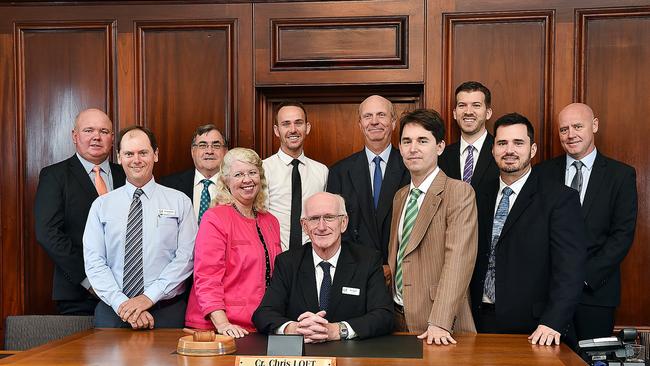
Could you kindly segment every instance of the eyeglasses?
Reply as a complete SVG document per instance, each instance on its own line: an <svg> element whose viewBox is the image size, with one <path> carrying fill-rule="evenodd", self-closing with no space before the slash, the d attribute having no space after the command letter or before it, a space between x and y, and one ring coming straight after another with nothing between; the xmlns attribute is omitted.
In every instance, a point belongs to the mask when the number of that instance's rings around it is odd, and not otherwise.
<svg viewBox="0 0 650 366"><path fill-rule="evenodd" d="M213 142L210 144L206 142L200 142L192 145L194 147L196 147L200 149L201 150L205 150L209 147L211 146L213 149L218 150L226 146L220 142Z"/></svg>
<svg viewBox="0 0 650 366"><path fill-rule="evenodd" d="M243 180L245 176L251 179L257 178L259 175L259 171L255 170L252 170L248 172L234 172L236 173L229 175L233 178L237 180Z"/></svg>
<svg viewBox="0 0 650 366"><path fill-rule="evenodd" d="M318 225L320 223L321 219L325 221L327 223L332 223L337 219L341 217L345 217L347 215L343 214L341 214L335 215L327 214L325 215L311 216L303 218L303 220L307 222L309 225L314 226Z"/></svg>

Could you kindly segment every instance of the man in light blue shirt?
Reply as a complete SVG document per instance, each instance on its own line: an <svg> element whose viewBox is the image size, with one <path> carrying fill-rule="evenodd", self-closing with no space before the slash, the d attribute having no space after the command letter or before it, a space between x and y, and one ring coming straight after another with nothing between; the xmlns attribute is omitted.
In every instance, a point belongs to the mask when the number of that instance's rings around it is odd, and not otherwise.
<svg viewBox="0 0 650 366"><path fill-rule="evenodd" d="M193 250L197 227L190 199L179 191L156 184L152 174L154 163L158 161L158 151L155 137L151 131L141 126L132 126L121 130L118 142L118 161L125 170L127 182L124 186L98 198L91 207L83 237L85 270L92 287L101 300L95 310L95 327L131 327L135 329L159 327L183 327L186 302L182 295L185 290L184 280L191 275L193 267Z"/></svg>

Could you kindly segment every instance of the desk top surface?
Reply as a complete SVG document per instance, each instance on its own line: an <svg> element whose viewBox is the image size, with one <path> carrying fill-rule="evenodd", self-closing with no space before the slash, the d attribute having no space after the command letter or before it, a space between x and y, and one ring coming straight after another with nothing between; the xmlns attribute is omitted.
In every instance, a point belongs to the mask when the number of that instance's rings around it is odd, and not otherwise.
<svg viewBox="0 0 650 366"><path fill-rule="evenodd" d="M134 331L126 329L92 329L0 360L0 364L33 365L134 365L138 366L159 365L191 366L198 365L233 365L235 360L233 355L213 357L191 357L178 355L175 351L178 339L185 334L179 329L162 329L150 331ZM356 365L407 365L411 366L432 365L585 365L583 361L565 345L558 346L535 346L528 343L525 335L455 335L458 345L448 346L423 345L423 358L388 358L336 357L337 366ZM306 353L310 350L320 353L316 347L322 346L331 347L335 345L311 345ZM347 341L347 343L356 342L361 346L363 341ZM244 349L245 344L241 342L240 350ZM392 337L403 337L407 335L396 335Z"/></svg>

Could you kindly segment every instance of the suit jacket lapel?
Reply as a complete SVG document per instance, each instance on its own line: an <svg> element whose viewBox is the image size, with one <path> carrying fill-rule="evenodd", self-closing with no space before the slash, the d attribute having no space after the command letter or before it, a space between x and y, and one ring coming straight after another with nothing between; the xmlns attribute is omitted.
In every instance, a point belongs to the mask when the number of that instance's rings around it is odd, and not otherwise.
<svg viewBox="0 0 650 366"><path fill-rule="evenodd" d="M379 242L379 236L376 221L374 217L374 204L372 198L372 188L370 182L368 163L366 157L365 151L362 150L361 152L357 154L357 158L350 173L350 178L358 197L360 208L360 215L362 219L370 229L370 234L374 242Z"/></svg>
<svg viewBox="0 0 650 366"><path fill-rule="evenodd" d="M477 187L488 168L493 160L492 151L493 142L494 138L488 133L485 140L479 153L479 157L473 174L471 182L472 186ZM459 165L459 161L457 165L460 169Z"/></svg>
<svg viewBox="0 0 650 366"><path fill-rule="evenodd" d="M391 153L386 168L382 182L380 197L377 209L376 221L380 223L384 222L385 217L388 215L393 199L393 192L396 192L400 188L399 185L406 170L405 166L401 160L399 151L393 147L391 147Z"/></svg>
<svg viewBox="0 0 650 366"><path fill-rule="evenodd" d="M500 239L504 237L516 221L531 203L532 202L537 191L538 178L534 170L531 173L515 201L514 205L508 214L500 235Z"/></svg>
<svg viewBox="0 0 650 366"><path fill-rule="evenodd" d="M76 155L75 155L68 159L69 164L69 168L72 175L78 182L79 184L92 200L98 197L97 191L80 161Z"/></svg>
<svg viewBox="0 0 650 366"><path fill-rule="evenodd" d="M462 179L461 175L460 166L460 141L450 147L448 163L449 162L450 166L448 167L449 173L449 177L456 179Z"/></svg>
<svg viewBox="0 0 650 366"><path fill-rule="evenodd" d="M447 177L442 170L440 170L427 191L425 195L424 200L418 212L410 238L404 255L407 255L418 247L427 231L433 218L436 213L441 201L440 195L443 191L446 183Z"/></svg>
<svg viewBox="0 0 650 366"><path fill-rule="evenodd" d="M300 287L308 310L314 310L318 311L319 307L318 301L318 297L315 284L316 284L315 271L313 260L311 245L305 245L303 250L306 252L303 255L299 270L300 274L298 280L300 283Z"/></svg>
<svg viewBox="0 0 650 366"><path fill-rule="evenodd" d="M587 186L587 188L584 199L582 205L581 211L583 215L583 218L586 218L597 196L603 181L604 181L607 168L607 162L600 153L597 152L596 159L595 159Z"/></svg>
<svg viewBox="0 0 650 366"><path fill-rule="evenodd" d="M328 307L330 314L338 309L338 305L342 298L342 289L344 285L348 285L351 283L357 267L356 262L349 250L346 243L342 243L341 252L337 264L330 294Z"/></svg>
<svg viewBox="0 0 650 366"><path fill-rule="evenodd" d="M395 274L395 267L396 263L397 251L399 246L398 237L398 233L401 229L401 227L398 227L401 214L403 208L409 192L408 188L406 189L401 189L396 193L394 201L393 210L393 214L391 226L391 235L389 244L388 263L390 267L392 274Z"/></svg>
<svg viewBox="0 0 650 366"><path fill-rule="evenodd" d="M185 189L184 193L189 196L192 202L193 202L194 190L194 177L195 173L193 169L188 171L183 175L183 189Z"/></svg>

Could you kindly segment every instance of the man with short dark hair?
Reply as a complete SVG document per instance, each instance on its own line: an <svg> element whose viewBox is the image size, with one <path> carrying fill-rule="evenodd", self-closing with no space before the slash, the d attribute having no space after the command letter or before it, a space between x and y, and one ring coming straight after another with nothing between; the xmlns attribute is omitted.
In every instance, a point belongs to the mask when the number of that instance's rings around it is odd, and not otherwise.
<svg viewBox="0 0 650 366"><path fill-rule="evenodd" d="M316 193L324 191L327 180L328 170L325 165L307 157L304 153L304 143L312 128L303 104L296 101L286 101L279 104L276 110L273 129L275 134L280 140L280 148L276 154L272 155L263 161L263 166L266 173L268 185L268 203L269 211L278 219L280 226L281 243L283 251L300 247L304 243L309 241L308 236L301 229L300 221L303 199Z"/></svg>
<svg viewBox="0 0 650 366"><path fill-rule="evenodd" d="M540 175L534 168L531 172L531 161L537 151L533 126L527 118L514 112L501 117L495 123L495 142L492 152L500 171L500 178L492 182L477 197L479 228L479 250L470 289L474 319L479 333L528 333L531 343L545 345L559 344L561 337L571 336L570 322L581 292L587 248L584 225L580 217L579 197L576 191Z"/></svg>
<svg viewBox="0 0 650 366"><path fill-rule="evenodd" d="M477 252L477 215L474 192L468 184L449 178L437 166L438 157L444 150L444 124L439 114L433 110L420 109L405 114L400 121L400 151L411 178L411 183L397 192L394 197L389 252L389 263L392 275L396 331L415 332L429 344L446 345L456 343L451 333L476 333L468 300L468 289Z"/></svg>
<svg viewBox="0 0 650 366"><path fill-rule="evenodd" d="M59 163L43 168L40 173L34 208L36 239L54 263L52 297L60 314L65 315L92 315L98 301L84 271L82 236L91 204L99 196L125 184L125 177L121 166L109 162L109 157L113 143L113 126L108 116L100 110L92 108L80 112L75 119L72 138L76 151L75 155Z"/></svg>
<svg viewBox="0 0 650 366"><path fill-rule="evenodd" d="M455 93L455 103L453 114L461 133L459 142L449 145L440 157L439 166L449 177L470 183L477 193L482 185L498 177L499 171L491 153L494 137L486 130L486 123L492 115L491 102L491 91L478 81L467 81L457 87Z"/></svg>
<svg viewBox="0 0 650 366"><path fill-rule="evenodd" d="M90 282L101 301L95 309L95 327L130 327L137 329L160 327L181 328L184 323L186 300L182 295L185 290L185 280L192 274L194 241L197 231L197 224L189 198L179 191L156 184L153 175L153 168L158 159L158 149L155 137L149 129L139 126L132 126L121 130L118 142L118 160L126 172L127 182L124 186L98 198L91 207L83 237L84 265Z"/></svg>
<svg viewBox="0 0 650 366"><path fill-rule="evenodd" d="M389 275L387 263L391 222L390 215L392 208L393 197L398 189L408 184L410 177L398 149L391 145L392 134L396 126L397 118L393 105L388 99L378 95L371 95L359 105L359 120L358 125L364 137L364 149L334 164L331 168L328 178L327 192L343 195L350 214L348 230L342 235L344 239L375 249L381 253L383 258L385 273Z"/></svg>
<svg viewBox="0 0 650 366"><path fill-rule="evenodd" d="M634 168L604 155L596 149L594 135L598 132L599 122L590 106L580 103L574 103L563 108L558 117L558 131L561 144L566 154L545 162L538 167L540 174L545 175L574 189L579 192L581 203L581 212L585 222L590 246L586 266L586 275L581 299L574 318L578 340L606 337L611 336L614 328L615 310L620 301L621 276L620 266L632 245L636 226L637 210L636 172Z"/></svg>
<svg viewBox="0 0 650 366"><path fill-rule="evenodd" d="M180 191L184 193L192 200L195 214L199 222L204 212L209 208L210 204L216 193L217 172L219 172L222 160L228 149L227 142L223 135L214 124L206 124L198 127L193 134L191 146L191 153L194 164L194 168L161 178L160 184Z"/></svg>
<svg viewBox="0 0 650 366"><path fill-rule="evenodd" d="M260 305L253 315L254 326L263 334L302 334L306 343L311 343L354 338L367 338L391 333L393 321L391 300L384 282L381 257L377 251L342 240L341 235L347 228L348 218L343 197L326 192L319 192L306 199L301 225L312 241L299 248L290 250L277 256L273 276Z"/></svg>

